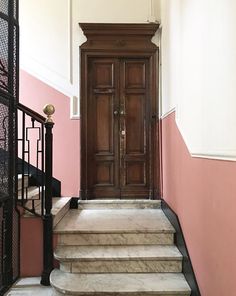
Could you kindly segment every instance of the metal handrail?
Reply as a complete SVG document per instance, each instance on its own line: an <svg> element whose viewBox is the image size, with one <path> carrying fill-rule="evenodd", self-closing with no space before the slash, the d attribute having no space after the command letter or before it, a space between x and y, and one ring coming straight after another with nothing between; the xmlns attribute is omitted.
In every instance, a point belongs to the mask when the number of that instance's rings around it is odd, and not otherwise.
<svg viewBox="0 0 236 296"><path fill-rule="evenodd" d="M52 131L54 124L52 117L55 111L54 106L50 104L46 105L43 110L46 116L46 118L20 103L17 104L18 132L18 149L21 161L18 169L18 173L22 174L22 179L20 196L18 196L18 204L28 211L38 216L41 216L43 220L43 266L44 266L41 280L41 284L46 285L50 285L49 276L53 268L53 233L52 204L52 178L53 156L53 136ZM40 170L40 174L37 178L36 187L38 189L36 196L29 196L29 192L25 185L25 175L29 177L30 173L31 157L32 153L34 153L36 160L37 175ZM31 149L32 140L29 133L33 131L37 131L36 147L36 151L32 152Z"/></svg>
<svg viewBox="0 0 236 296"><path fill-rule="evenodd" d="M21 111L26 113L29 117L30 116L36 120L41 123L45 123L46 122L46 118L33 110L26 106L20 103L17 104L17 109Z"/></svg>

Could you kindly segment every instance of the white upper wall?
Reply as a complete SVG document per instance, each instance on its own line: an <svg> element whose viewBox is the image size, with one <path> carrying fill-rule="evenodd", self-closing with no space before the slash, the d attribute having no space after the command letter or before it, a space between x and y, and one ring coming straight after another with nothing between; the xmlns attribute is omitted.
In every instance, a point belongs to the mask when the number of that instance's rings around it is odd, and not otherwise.
<svg viewBox="0 0 236 296"><path fill-rule="evenodd" d="M162 0L161 6L162 34L162 116L176 106L177 116L177 123L189 149L193 155L236 160L236 139L235 135L236 117L236 0Z"/></svg>
<svg viewBox="0 0 236 296"><path fill-rule="evenodd" d="M71 98L71 112L73 119L79 116L78 104L79 92L79 46L86 40L78 24L80 22L110 22L143 23L160 19L160 13L159 0L49 0L20 0L20 64L21 68L55 88L59 90Z"/></svg>
<svg viewBox="0 0 236 296"><path fill-rule="evenodd" d="M65 85L65 81L69 83L71 78L70 75L70 53L70 36L69 32L70 26L70 6L69 1L57 0L39 0L19 0L20 8L20 59L22 67L28 69L39 77L46 77L52 80L56 77L58 81L56 83L61 84L60 88L64 87L67 91L67 85Z"/></svg>
<svg viewBox="0 0 236 296"><path fill-rule="evenodd" d="M200 156L209 156L220 158L236 159L236 139L234 130L236 125L236 13L236 0L161 0L161 17L160 13L159 0L24 0L20 0L20 22L21 32L20 47L21 67L38 78L59 90L71 98L72 117L77 118L79 114L78 106L79 90L79 45L86 41L77 23L81 22L135 22L139 23L161 19L162 27L161 45L162 65L162 116L175 107L177 111L177 123L191 153Z"/></svg>
<svg viewBox="0 0 236 296"><path fill-rule="evenodd" d="M105 22L116 23L123 22L134 23L138 22L145 23L149 19L151 14L159 13L153 9L153 13L151 13L151 8L152 2L157 6L154 2L158 2L155 0L94 0L77 0L78 4L79 11L78 15L80 22Z"/></svg>

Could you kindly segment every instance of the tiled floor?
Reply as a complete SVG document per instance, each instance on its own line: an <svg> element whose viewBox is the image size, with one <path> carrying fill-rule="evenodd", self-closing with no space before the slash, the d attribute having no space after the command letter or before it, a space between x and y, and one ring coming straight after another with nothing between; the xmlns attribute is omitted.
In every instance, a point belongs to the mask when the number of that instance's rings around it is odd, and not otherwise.
<svg viewBox="0 0 236 296"><path fill-rule="evenodd" d="M40 278L25 278L18 280L10 290L3 296L49 296L53 296L53 292L51 287L45 287L41 285L40 284Z"/></svg>

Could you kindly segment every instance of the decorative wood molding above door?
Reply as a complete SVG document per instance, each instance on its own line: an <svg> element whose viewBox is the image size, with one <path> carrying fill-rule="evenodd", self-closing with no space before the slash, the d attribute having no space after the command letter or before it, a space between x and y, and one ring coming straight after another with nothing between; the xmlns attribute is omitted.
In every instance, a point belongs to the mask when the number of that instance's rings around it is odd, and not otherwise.
<svg viewBox="0 0 236 296"><path fill-rule="evenodd" d="M81 23L79 24L87 38L87 42L84 43L81 47L81 49L89 49L104 50L108 49L113 50L120 50L140 52L146 52L156 50L156 45L151 42L152 37L154 36L159 27L159 24L109 24Z"/></svg>
<svg viewBox="0 0 236 296"><path fill-rule="evenodd" d="M158 138L157 134L158 128L157 116L158 112L158 73L157 68L158 48L151 40L158 28L159 24L107 24L84 23L79 24L88 40L80 46L81 56L81 194L82 199L105 198L155 198L160 197L159 190L159 161Z"/></svg>

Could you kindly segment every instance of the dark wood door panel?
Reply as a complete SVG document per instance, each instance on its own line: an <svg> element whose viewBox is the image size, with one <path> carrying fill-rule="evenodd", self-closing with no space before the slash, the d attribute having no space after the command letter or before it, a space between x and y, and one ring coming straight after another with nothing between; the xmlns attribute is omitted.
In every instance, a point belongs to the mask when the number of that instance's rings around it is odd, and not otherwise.
<svg viewBox="0 0 236 296"><path fill-rule="evenodd" d="M150 108L151 110L149 59L120 59L94 58L89 60L88 101L88 128L87 132L88 136L88 184L91 194L95 198L150 198L152 194L151 157L152 149L150 135L151 123Z"/></svg>
<svg viewBox="0 0 236 296"><path fill-rule="evenodd" d="M115 182L114 181L114 165L113 161L96 161L96 165L95 169L96 173L96 178L94 186L98 187L101 186L114 186Z"/></svg>
<svg viewBox="0 0 236 296"><path fill-rule="evenodd" d="M96 154L107 154L105 155L114 154L114 128L113 115L114 95L104 94L97 94L92 97L94 108L94 125L96 133L95 141L95 145L94 149Z"/></svg>
<svg viewBox="0 0 236 296"><path fill-rule="evenodd" d="M136 154L134 155L141 154L145 154L146 146L146 141L145 124L146 118L145 109L146 99L144 95L134 94L125 95L124 101L125 109L125 121L126 137L125 154L127 155Z"/></svg>
<svg viewBox="0 0 236 296"><path fill-rule="evenodd" d="M136 61L131 60L129 60L124 61L124 87L127 89L141 89L146 87L146 66L145 61L140 61L134 60Z"/></svg>
<svg viewBox="0 0 236 296"><path fill-rule="evenodd" d="M146 186L146 165L145 161L128 161L125 164L125 168L126 172L125 174L126 178L125 182L126 180L125 186Z"/></svg>
<svg viewBox="0 0 236 296"><path fill-rule="evenodd" d="M114 74L114 70L115 64L114 66L114 61L108 60L100 60L96 59L98 60L94 60L93 64L92 77L92 84L94 89L98 88L102 89L107 88L113 88L115 87L115 83L114 78L115 80Z"/></svg>
<svg viewBox="0 0 236 296"><path fill-rule="evenodd" d="M121 73L123 73L121 87L121 105L124 110L124 115L121 120L122 122L122 130L124 130L124 138L122 143L124 144L123 153L123 167L121 170L121 186L122 184L121 196L126 197L132 195L132 192L134 197L138 194L144 198L149 198L150 175L150 168L149 170L150 160L149 149L150 147L149 132L151 122L150 119L150 115L151 101L149 97L149 82L148 59L126 59L122 61Z"/></svg>
<svg viewBox="0 0 236 296"><path fill-rule="evenodd" d="M95 59L97 58L89 60L89 83L88 112L88 173L89 185L92 196L101 198L106 195L112 198L117 196L117 189L119 185L118 160L118 140L116 136L118 128L118 123L114 114L114 109L116 108L118 96L117 95L116 75L117 61L114 59Z"/></svg>

